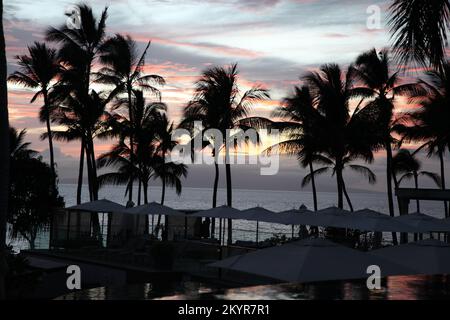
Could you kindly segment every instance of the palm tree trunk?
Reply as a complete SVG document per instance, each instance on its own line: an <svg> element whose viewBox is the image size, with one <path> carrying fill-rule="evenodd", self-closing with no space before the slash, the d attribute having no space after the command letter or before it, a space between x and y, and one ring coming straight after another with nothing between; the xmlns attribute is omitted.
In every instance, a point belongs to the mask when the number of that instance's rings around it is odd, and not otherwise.
<svg viewBox="0 0 450 320"><path fill-rule="evenodd" d="M444 152L443 148L439 147L438 152L440 163L440 167L441 183L441 187L444 191L446 188L445 176L444 157ZM444 201L445 218L449 216L448 208L448 205L446 201Z"/></svg>
<svg viewBox="0 0 450 320"><path fill-rule="evenodd" d="M217 162L217 161L214 162L215 170L215 174L213 190L213 201L212 206L214 209L217 205L217 194L219 178L219 166ZM212 218L211 225L211 238L214 238L215 234L215 218Z"/></svg>
<svg viewBox="0 0 450 320"><path fill-rule="evenodd" d="M50 115L49 109L50 107L48 101L48 95L46 90L43 91L44 103L45 113L47 134L48 134L49 149L50 159L50 166L52 174L53 184L54 190L56 190L56 173L54 157L53 139L51 134Z"/></svg>
<svg viewBox="0 0 450 320"><path fill-rule="evenodd" d="M8 209L9 174L9 124L8 107L7 84L6 78L7 68L5 49L5 43L3 25L3 1L0 0L0 300L5 299L5 275L7 271L6 254L6 220Z"/></svg>
<svg viewBox="0 0 450 320"><path fill-rule="evenodd" d="M166 184L165 179L162 179L162 186L161 201L161 205L164 205L165 197Z"/></svg>
<svg viewBox="0 0 450 320"><path fill-rule="evenodd" d="M343 193L344 193L346 200L349 206L351 212L354 212L354 209L349 196L347 192L346 185L345 186L345 182L346 181L342 180Z"/></svg>
<svg viewBox="0 0 450 320"><path fill-rule="evenodd" d="M89 199L90 201L94 201L93 191L92 174L92 163L91 158L89 155L89 147L85 140L84 144L84 148L86 156L86 160L88 179Z"/></svg>
<svg viewBox="0 0 450 320"><path fill-rule="evenodd" d="M98 200L98 187L97 172L94 147L92 136L91 135L88 137L89 141L88 141L90 148L90 153L92 168L92 178L93 190L93 194L94 200Z"/></svg>
<svg viewBox="0 0 450 320"><path fill-rule="evenodd" d="M129 118L130 122L133 127L134 128L134 120L132 102L132 90L130 85L127 85L128 103ZM134 129L131 132L129 139L130 139L130 163L133 168L134 162ZM130 177L129 188L129 202L131 202L133 198L133 182L134 178L132 174Z"/></svg>
<svg viewBox="0 0 450 320"><path fill-rule="evenodd" d="M81 146L80 156L79 165L78 183L77 186L77 204L81 204L81 198L82 188L83 178L84 160L84 156L85 152L84 148L84 142L82 139Z"/></svg>
<svg viewBox="0 0 450 320"><path fill-rule="evenodd" d="M142 179L143 196L144 200L144 204L148 204L148 184L143 180ZM150 230L150 226L149 215L146 215L145 218L145 234L149 234ZM152 216L153 218L153 215Z"/></svg>
<svg viewBox="0 0 450 320"><path fill-rule="evenodd" d="M311 162L309 162L309 166L311 178L311 182L313 197L314 211L317 211L318 209L317 198L317 194L315 180L314 174L313 163Z"/></svg>
<svg viewBox="0 0 450 320"><path fill-rule="evenodd" d="M341 209L343 209L343 186L342 167L342 161L339 159L337 159L336 162L336 176L337 182L338 202L338 207Z"/></svg>
<svg viewBox="0 0 450 320"><path fill-rule="evenodd" d="M419 189L418 182L418 173L416 171L412 174L414 174L414 177L415 189ZM417 198L416 203L417 212L420 212L420 202Z"/></svg>
<svg viewBox="0 0 450 320"><path fill-rule="evenodd" d="M163 177L162 181L162 185L161 202L160 200L161 205L164 205L165 197L165 180ZM155 229L156 231L156 236L157 236L161 227L161 215L158 215L157 224Z"/></svg>
<svg viewBox="0 0 450 320"><path fill-rule="evenodd" d="M395 216L393 200L392 187L392 150L390 141L390 137L389 135L385 144L386 154L386 166L387 188L388 201L389 213L392 218L393 217ZM392 237L394 245L398 244L397 238L397 234L393 231L392 236Z"/></svg>
<svg viewBox="0 0 450 320"><path fill-rule="evenodd" d="M91 196L91 201L98 200L98 186L96 172L96 166L92 138L89 132L86 143L86 154L88 171L89 181ZM96 236L97 234L98 241L102 244L102 237L100 225L99 218L97 213L91 214L91 219L93 227L93 231Z"/></svg>
<svg viewBox="0 0 450 320"><path fill-rule="evenodd" d="M226 171L227 193L227 206L232 207L232 191L231 170L230 159L229 150L227 146L226 147L226 161L225 165ZM227 244L230 245L232 244L232 219L228 219L228 235Z"/></svg>
<svg viewBox="0 0 450 320"><path fill-rule="evenodd" d="M141 205L141 198L142 184L141 179L138 179L139 183L138 181L138 205Z"/></svg>

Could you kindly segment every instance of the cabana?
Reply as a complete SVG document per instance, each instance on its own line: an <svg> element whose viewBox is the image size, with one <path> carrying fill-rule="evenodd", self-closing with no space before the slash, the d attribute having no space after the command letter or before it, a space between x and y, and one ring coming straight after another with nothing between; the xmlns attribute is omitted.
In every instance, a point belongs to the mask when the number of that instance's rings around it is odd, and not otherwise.
<svg viewBox="0 0 450 320"><path fill-rule="evenodd" d="M119 211L119 212L127 215L131 215L136 216L136 228L142 229L142 234L148 233L149 225L148 220L148 216L152 216L152 221L151 225L152 231L154 228L154 216L162 215L165 216L165 226L167 231L169 224L169 217L173 217L174 221L181 218L185 224L185 238L187 230L187 225L186 217L184 213L161 204L155 202L149 203L138 206ZM139 219L142 215L147 219ZM170 237L173 238L173 233ZM169 238L169 234L167 237Z"/></svg>
<svg viewBox="0 0 450 320"><path fill-rule="evenodd" d="M68 246L73 240L78 246L98 243L100 239L105 246L114 234L120 233L123 222L120 217L113 217L112 213L117 211L124 210L124 206L106 199L102 199L81 204L69 207L56 214L52 223L50 244L52 247L59 246ZM100 219L100 235L94 233L92 219L96 214Z"/></svg>
<svg viewBox="0 0 450 320"><path fill-rule="evenodd" d="M227 269L261 276L285 282L294 282L299 283L334 280L359 279L368 277L367 267L373 265L380 266L383 276L406 274L411 274L412 270L405 266L359 251L345 247L324 239L314 238L307 239L256 251L246 254L231 257L208 265L210 267Z"/></svg>
<svg viewBox="0 0 450 320"><path fill-rule="evenodd" d="M245 220L245 215L243 215L241 211L232 207L226 206L225 205L214 208L206 210L199 211L191 215L192 217L209 218L214 218L219 219L219 240L221 244L224 237L223 232L225 231L223 219Z"/></svg>

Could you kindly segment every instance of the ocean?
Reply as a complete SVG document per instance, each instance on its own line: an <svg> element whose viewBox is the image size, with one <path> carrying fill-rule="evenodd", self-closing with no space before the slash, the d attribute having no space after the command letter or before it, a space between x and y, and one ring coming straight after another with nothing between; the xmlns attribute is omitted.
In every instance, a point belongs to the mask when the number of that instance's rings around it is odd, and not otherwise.
<svg viewBox="0 0 450 320"><path fill-rule="evenodd" d="M313 208L312 192L306 191L253 190L233 189L233 206L239 209L244 209L259 206L278 212L300 207L303 203L309 209ZM168 188L166 192L165 205L178 209L188 209L197 210L212 208L212 188L198 188L184 187L181 195L177 196L174 189ZM383 193L371 192L355 192L349 194L355 210L367 208L383 213L388 214L387 196ZM243 221L239 220L233 223L233 236L235 240L255 240L256 222ZM125 205L129 197L125 197L125 186L105 186L99 192L99 199L105 198ZM290 236L292 231L291 227L265 223L259 223L259 240L282 234ZM439 218L444 218L443 202L434 201L421 201L421 212ZM66 206L76 205L76 184L59 184L59 191L65 200ZM318 192L319 209L337 205L337 194L333 192ZM149 201L160 202L161 192L161 187L149 187ZM217 204L222 205L226 204L226 189L219 189ZM48 238L47 234L42 234L37 241L37 247L48 247ZM26 241L10 241L16 249L23 249L28 247ZM87 186L83 186L82 201L88 201ZM410 212L414 212L416 207L415 201L410 202ZM137 188L134 188L135 198L134 202L137 203ZM385 239L390 239L390 233L384 233ZM398 210L396 206L396 214Z"/></svg>

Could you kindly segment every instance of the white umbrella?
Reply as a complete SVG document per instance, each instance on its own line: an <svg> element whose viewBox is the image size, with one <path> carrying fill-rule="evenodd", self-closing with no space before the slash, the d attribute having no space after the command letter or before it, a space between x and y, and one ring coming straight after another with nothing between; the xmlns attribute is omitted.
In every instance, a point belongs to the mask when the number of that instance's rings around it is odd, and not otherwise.
<svg viewBox="0 0 450 320"><path fill-rule="evenodd" d="M210 264L210 267L229 269L246 273L253 274L288 282L308 282L364 278L368 277L367 270L368 266L375 265L381 267L381 277L397 274L406 274L412 272L408 268L362 252L339 245L324 239L311 238L282 245L256 251L246 254L232 257Z"/></svg>
<svg viewBox="0 0 450 320"><path fill-rule="evenodd" d="M383 258L389 261L396 262L406 266L414 270L416 274L424 274L428 275L439 274L450 274L450 244L445 243L434 239L428 239L426 240L379 249L371 251L369 254Z"/></svg>
<svg viewBox="0 0 450 320"><path fill-rule="evenodd" d="M440 219L435 218L431 216L420 213L410 213L412 214L402 215L394 218L394 220L415 228L417 233L436 232L450 232L450 225L446 224Z"/></svg>
<svg viewBox="0 0 450 320"><path fill-rule="evenodd" d="M101 199L103 200L99 200L88 202L78 205L73 206L66 208L67 210L76 211L81 211L99 213L111 213L116 211L120 211L125 209L125 207L119 204L106 199Z"/></svg>
<svg viewBox="0 0 450 320"><path fill-rule="evenodd" d="M138 206L130 208L123 210L120 211L120 213L132 214L141 215L156 215L177 216L181 216L185 215L185 214L179 211L166 206L155 202L151 202L151 203Z"/></svg>

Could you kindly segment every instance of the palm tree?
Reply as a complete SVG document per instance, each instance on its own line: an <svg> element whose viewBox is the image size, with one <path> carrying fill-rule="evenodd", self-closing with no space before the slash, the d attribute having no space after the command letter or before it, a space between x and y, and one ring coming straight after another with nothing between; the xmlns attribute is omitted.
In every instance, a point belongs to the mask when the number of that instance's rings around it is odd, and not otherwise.
<svg viewBox="0 0 450 320"><path fill-rule="evenodd" d="M395 175L402 174L398 180L399 184L404 180L414 179L414 183L415 189L419 189L418 180L418 176L425 176L430 178L440 189L441 183L439 175L435 173L427 171L421 171L421 165L420 161L415 158L415 154L406 149L400 149L397 153L393 158L393 171ZM420 209L420 201L416 199L417 212L421 212Z"/></svg>
<svg viewBox="0 0 450 320"><path fill-rule="evenodd" d="M230 141L227 141L227 130L239 128L245 130L250 128L245 120L248 116L251 108L253 104L270 98L267 90L260 87L256 86L241 94L238 84L238 72L236 63L227 68L221 67L212 67L204 71L201 77L196 83L194 99L186 106L184 113L185 118L183 123L192 123L195 121L201 121L204 127L208 129L216 129L221 132L223 139L220 144L225 146L225 164L227 188L227 205L232 207L232 189L230 159ZM228 218L228 243L232 244L232 220ZM216 154L214 156L218 156L219 150L215 150Z"/></svg>
<svg viewBox="0 0 450 320"><path fill-rule="evenodd" d="M187 166L184 164L175 163L171 162L164 162L164 157L160 157L159 161L155 161L154 169L154 173L152 175L154 179L160 179L162 184L161 200L160 203L164 206L166 186L175 187L177 195L180 195L182 191L182 183L180 177L187 177ZM154 233L157 237L160 227L161 223L161 215L158 215L158 218Z"/></svg>
<svg viewBox="0 0 450 320"><path fill-rule="evenodd" d="M127 183L126 195L130 193L130 180L134 181L138 180L143 187L144 200L147 204L148 192L148 182L151 177L153 161L157 140L157 136L168 119L163 115L167 109L166 104L159 102L152 102L147 104L143 92L139 90L133 90L132 103L133 120L131 121L129 117L128 106L128 98L118 99L115 106L115 111L111 116L110 121L106 123L109 135L119 137L119 142L108 152L100 156L97 162L98 167L114 166L119 170L99 176L99 181L102 186L106 183L119 184ZM131 136L135 137L134 148L134 152L131 151L131 146L127 143L127 139ZM132 161L132 152L136 159Z"/></svg>
<svg viewBox="0 0 450 320"><path fill-rule="evenodd" d="M408 142L411 141L422 142L423 144L419 149L426 149L429 156L437 155L439 157L440 167L441 188L446 189L445 172L444 155L446 151L450 146L450 128L447 120L450 116L450 63L443 64L442 71L430 71L426 73L428 81L421 80L420 82L425 90L425 92L412 97L412 100L420 105L419 109L413 112L409 113L407 119L413 124L410 126L398 125L396 129L399 133L403 135L402 141ZM444 202L445 216L449 215L447 202Z"/></svg>
<svg viewBox="0 0 450 320"><path fill-rule="evenodd" d="M373 151L379 149L382 145L377 129L373 124L379 122L381 114L369 106L356 108L352 114L349 109L349 102L356 94L353 90L353 67L349 68L346 74L342 72L339 66L334 64L328 64L321 67L319 72L309 72L304 78L311 91L313 98L317 103L314 121L311 125L311 135L315 140L321 154L332 161L337 183L338 197L338 207L343 209L343 199L345 192L345 185L342 173L346 164L357 159L361 159L369 163L373 161Z"/></svg>
<svg viewBox="0 0 450 320"><path fill-rule="evenodd" d="M276 144L268 148L266 151L270 152L272 148L276 148L281 152L297 157L302 167L309 168L310 174L309 174L312 187L314 210L318 211L317 195L313 163L321 160L319 144L318 146L313 134L314 130L312 126L315 122L315 119L320 116L315 108L315 103L308 86L294 88L294 94L284 99L283 106L277 108L272 115L272 117L286 119L282 122L268 122L268 119L260 119L261 127L269 127L278 129L287 136L287 140ZM306 185L302 183L302 188Z"/></svg>
<svg viewBox="0 0 450 320"><path fill-rule="evenodd" d="M97 138L108 138L112 135L105 123L111 122L111 115L106 111L106 107L111 98L106 96L93 90L87 98L80 102L75 92L65 96L57 92L54 100L59 104L52 108L52 121L56 122L57 124L66 128L65 130L51 130L51 136L60 141L72 141L79 140L81 144L77 192L77 203L81 203L81 193L84 165L84 154L89 155L93 150L93 140ZM95 164L90 156L86 156L88 175L90 196L93 200L97 182L93 182L94 176L92 169ZM54 91L59 91L60 87L56 87ZM47 136L44 133L43 137Z"/></svg>
<svg viewBox="0 0 450 320"><path fill-rule="evenodd" d="M159 128L156 135L157 136L155 148L155 154L153 162L153 178L160 179L162 183L161 204L164 204L166 185L171 186L176 188L176 192L179 196L182 192L181 177L187 177L187 166L184 164L180 164L172 162L166 162L166 158L169 154L176 146L178 142L172 140L174 129L174 124L170 122L165 114L162 114L160 119L158 122ZM161 220L161 216L159 214L156 229L159 230Z"/></svg>
<svg viewBox="0 0 450 320"><path fill-rule="evenodd" d="M10 155L11 161L21 159L28 159L34 157L38 153L34 150L28 149L31 144L30 142L24 142L25 137L26 133L26 129L22 129L19 133L16 128L10 127L9 138L10 136L10 141L9 145L10 147Z"/></svg>
<svg viewBox="0 0 450 320"><path fill-rule="evenodd" d="M52 81L61 73L61 68L57 56L57 50L48 47L45 43L34 42L34 45L28 48L29 55L20 55L16 56L19 68L20 69L9 76L8 80L13 83L17 83L29 88L38 88L39 91L31 98L31 104L38 98L42 96L44 104L41 109L41 121L45 121L46 125L47 133L50 133L51 129L49 92L52 88ZM56 188L56 174L54 158L53 142L50 134L48 136L50 159L50 165L55 183Z"/></svg>
<svg viewBox="0 0 450 320"><path fill-rule="evenodd" d="M332 175L336 175L336 163L326 157L322 156L316 156L316 160L326 165L326 166L319 168L308 174L303 178L302 183L302 187L306 186L313 181L314 177L331 171ZM360 174L367 179L370 184L376 184L376 176L374 172L367 167L362 165L354 164L350 164L353 159L352 157L345 157L342 162L343 162L343 170L348 168ZM355 211L354 210L352 203L347 191L345 181L342 181L343 187L343 192L351 212Z"/></svg>
<svg viewBox="0 0 450 320"><path fill-rule="evenodd" d="M395 52L401 63L407 64L412 61L416 62L424 66L431 66L436 69L441 69L445 63L446 57L447 35L449 28L450 2L447 0L394 0L389 9L390 13L389 22L391 34L394 40L393 45Z"/></svg>
<svg viewBox="0 0 450 320"><path fill-rule="evenodd" d="M145 59L150 43L148 43L141 55L138 55L136 42L130 37L117 34L115 36L107 39L101 47L100 61L105 65L96 75L96 82L115 86L112 95L116 96L125 93L127 96L127 102L130 122L134 122L134 117L132 104L133 100L133 93L137 88L151 92L160 98L160 91L153 85L164 85L165 81L161 76L153 74L149 75L143 74L145 63ZM130 160L133 165L134 162L134 155L135 151L133 135L129 135L130 147L132 151ZM129 194L129 200L132 201L133 193L133 180L130 179Z"/></svg>
<svg viewBox="0 0 450 320"><path fill-rule="evenodd" d="M368 106L379 112L381 117L379 122L375 125L379 126L381 138L384 143L384 148L386 151L386 176L387 186L388 204L390 216L394 217L394 205L392 189L392 181L393 177L392 168L392 144L396 141L391 133L395 120L395 100L397 96L414 95L421 91L421 86L417 84L399 84L400 80L398 72L392 72L391 69L389 55L387 50L383 50L378 53L375 48L358 56L354 65L353 74L355 78L362 86L353 89L355 95L365 98L371 98ZM394 243L396 237L394 234Z"/></svg>
<svg viewBox="0 0 450 320"><path fill-rule="evenodd" d="M3 0L0 0L0 299L5 299L5 275L7 271L6 258L6 222L8 210L9 173L9 132L8 103L7 80L7 70L6 51L3 24Z"/></svg>
<svg viewBox="0 0 450 320"><path fill-rule="evenodd" d="M60 44L59 54L59 58L64 67L55 95L62 95L58 100L64 100L66 96L70 94L82 104L84 104L87 111L90 100L90 88L92 72L92 66L99 56L105 40L105 31L107 15L107 8L104 9L99 20L95 17L91 8L85 4L79 4L78 7L80 15L80 28L74 29L64 25L58 29L52 27L47 30L46 35L46 40ZM98 200L98 185L95 158L94 145L92 139L92 135L88 134L87 139L83 141L87 162L91 200Z"/></svg>

